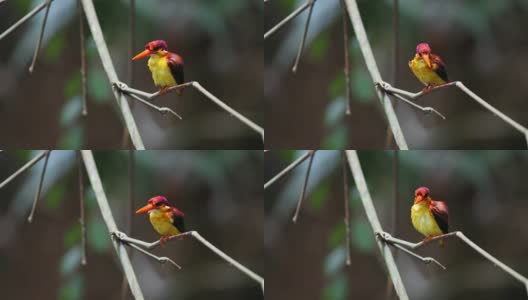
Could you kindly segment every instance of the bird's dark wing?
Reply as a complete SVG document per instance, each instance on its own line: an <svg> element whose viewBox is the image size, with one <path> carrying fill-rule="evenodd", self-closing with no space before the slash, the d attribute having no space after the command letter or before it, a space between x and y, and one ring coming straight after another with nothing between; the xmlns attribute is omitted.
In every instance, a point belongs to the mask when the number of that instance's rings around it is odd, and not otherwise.
<svg viewBox="0 0 528 300"><path fill-rule="evenodd" d="M172 74L177 84L181 84L184 83L184 64L183 60L179 55L172 53L170 53L167 58L167 62Z"/></svg>
<svg viewBox="0 0 528 300"><path fill-rule="evenodd" d="M182 233L185 232L184 217L184 213L177 209L173 207L172 207L170 212L172 220L173 225Z"/></svg>
<svg viewBox="0 0 528 300"><path fill-rule="evenodd" d="M448 209L447 205L443 202L439 201L431 201L430 207L429 207L432 214L434 218L441 230L444 234L449 232L448 229Z"/></svg>
<svg viewBox="0 0 528 300"><path fill-rule="evenodd" d="M445 64L443 62L439 56L432 54L431 55L431 56L433 64L433 70L438 76L444 80L444 81L449 82L449 81Z"/></svg>

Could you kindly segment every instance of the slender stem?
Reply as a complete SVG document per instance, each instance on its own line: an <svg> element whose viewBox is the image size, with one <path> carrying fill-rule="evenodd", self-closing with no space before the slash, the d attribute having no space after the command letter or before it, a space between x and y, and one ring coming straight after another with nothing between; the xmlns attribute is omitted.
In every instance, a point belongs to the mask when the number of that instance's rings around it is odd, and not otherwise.
<svg viewBox="0 0 528 300"><path fill-rule="evenodd" d="M86 55L85 37L84 20L84 15L81 0L78 0L79 27L80 48L81 64L80 72L81 78L81 87L82 109L82 116L87 116L88 112L87 105L87 78Z"/></svg>
<svg viewBox="0 0 528 300"><path fill-rule="evenodd" d="M30 168L40 160L46 156L48 152L48 150L44 151L43 151L28 162L12 174L0 184L0 189L1 189L6 185L9 183L18 176Z"/></svg>
<svg viewBox="0 0 528 300"><path fill-rule="evenodd" d="M311 151L310 153L310 157L308 166L304 180L301 193L299 198L295 212L292 219L293 223L296 223L301 206L302 203L305 197L305 195L308 183L312 165L316 152L317 151Z"/></svg>
<svg viewBox="0 0 528 300"><path fill-rule="evenodd" d="M81 263L83 266L87 264L86 245L87 238L86 237L86 231L85 212L84 189L84 179L82 165L82 159L80 151L77 151L77 160L79 192L80 208L80 216L79 220L81 231Z"/></svg>
<svg viewBox="0 0 528 300"><path fill-rule="evenodd" d="M181 120L183 119L180 115L171 109L167 107L160 107L153 104L145 100L144 100L138 96L133 94L132 94L127 95L135 100L136 100L152 109L157 111L164 115L168 113L169 113Z"/></svg>
<svg viewBox="0 0 528 300"><path fill-rule="evenodd" d="M312 0L309 0L306 2L278 23L264 34L264 39L266 39L279 29L292 20L310 6L310 4Z"/></svg>
<svg viewBox="0 0 528 300"><path fill-rule="evenodd" d="M352 97L351 87L350 68L350 62L349 57L350 53L349 48L349 40L348 25L349 27L348 21L348 17L345 5L344 0L340 1L342 13L343 33L344 55L344 73L346 85L346 115L351 115L351 108L350 104Z"/></svg>
<svg viewBox="0 0 528 300"><path fill-rule="evenodd" d="M35 195L32 207L29 215L27 219L28 223L31 223L33 219L37 204L40 198L41 193L44 179L48 163L49 158L51 154L51 150L47 151L46 152L45 159L40 178L36 194Z"/></svg>
<svg viewBox="0 0 528 300"><path fill-rule="evenodd" d="M436 264L443 269L446 270L446 267L439 262L435 259L431 257L425 257L421 256L414 252L400 245L396 244L395 244L391 246L393 246L399 249L405 253L418 259L423 262L423 263L428 264L432 262Z"/></svg>
<svg viewBox="0 0 528 300"><path fill-rule="evenodd" d="M345 214L344 218L345 232L346 236L345 238L347 254L346 263L347 267L351 265L351 236L350 219L349 196L348 175L348 171L346 158L346 154L343 150L342 157L342 166L343 182L344 206Z"/></svg>
<svg viewBox="0 0 528 300"><path fill-rule="evenodd" d="M81 150L83 161L93 190L104 221L109 232L117 232L117 226L113 217L99 174L93 155L92 150ZM127 252L124 246L120 243L114 241L113 244L120 262L128 280L130 289L135 299L139 300L143 300L144 298L138 281Z"/></svg>
<svg viewBox="0 0 528 300"><path fill-rule="evenodd" d="M0 35L0 41L21 25L26 22L39 12L44 8L47 6L48 0L45 0L45 1L28 13L14 24L6 30L1 34Z"/></svg>
<svg viewBox="0 0 528 300"><path fill-rule="evenodd" d="M403 101L408 104L417 109L427 114L432 113L436 114L436 115L445 120L446 118L445 116L432 107L424 107L417 104L407 99L402 96L397 94L395 94L391 95L399 100ZM390 136L390 131L389 134Z"/></svg>
<svg viewBox="0 0 528 300"><path fill-rule="evenodd" d="M396 235L398 231L398 225L399 197L399 153L397 150L393 150L393 181L393 198L391 210L392 210L392 217L391 215L392 223L391 230L392 234ZM392 299L393 289L392 284L390 278L387 278L386 299ZM394 254L395 260L397 257L398 251Z"/></svg>
<svg viewBox="0 0 528 300"><path fill-rule="evenodd" d="M359 11L356 0L345 0L345 2L352 25L366 64L369 72L374 83L375 82L381 82L381 76L374 57ZM403 134L398 120L391 102L387 95L381 91L377 89L376 92L382 104L392 132L394 136L399 149L405 150L409 149Z"/></svg>
<svg viewBox="0 0 528 300"><path fill-rule="evenodd" d="M129 180L128 189L128 198L126 212L125 221L125 225L124 232L130 235L133 235L132 221L131 217L134 205L135 195L135 150L128 150L129 157L128 162L128 182ZM123 276L121 290L121 299L126 299L128 295L128 288L127 281L125 276ZM132 260L132 253L129 254Z"/></svg>
<svg viewBox="0 0 528 300"><path fill-rule="evenodd" d="M111 83L119 81L105 41L97 16L92 0L81 0L83 5L84 12L100 57L104 68L109 80ZM125 97L116 90L113 90L114 95L121 112L135 149L142 150L145 148L127 101Z"/></svg>
<svg viewBox="0 0 528 300"><path fill-rule="evenodd" d="M313 150L311 150L306 152L296 160L289 165L276 175L264 184L264 189L266 189L270 186L276 181L288 173L305 160L309 157L310 157Z"/></svg>
<svg viewBox="0 0 528 300"><path fill-rule="evenodd" d="M386 243L396 245L400 245L407 248L414 249L420 248L426 244L430 243L437 240L441 240L452 237L456 237L469 246L479 254L488 260L494 265L498 267L511 276L519 281L524 284L526 288L528 294L528 278L522 275L508 266L486 251L479 246L463 234L463 232L459 231L452 232L434 237L426 241L422 241L417 243L413 243L400 239L392 237L389 233L381 231L376 232L376 233L380 240Z"/></svg>
<svg viewBox="0 0 528 300"><path fill-rule="evenodd" d="M346 153L350 169L357 187L364 208L369 222L374 232L375 233L380 232L382 228L379 220L365 179L363 173L357 153L355 150L346 150ZM377 239L377 243L394 286L397 294L400 299L409 300L408 296L400 274L392 253L387 244Z"/></svg>
<svg viewBox="0 0 528 300"><path fill-rule="evenodd" d="M45 28L49 12L51 5L51 0L46 0L46 8L44 17L40 33L39 38L36 45L32 62L29 68L29 72L32 73L34 69L35 64L40 50L43 37L44 36Z"/></svg>
<svg viewBox="0 0 528 300"><path fill-rule="evenodd" d="M229 256L212 244L203 237L196 231L188 231L177 235L171 236L166 240L168 241L180 239L186 236L190 236L194 238L220 257L221 258L229 263L252 279L260 284L263 291L264 291L264 279L260 276L252 271ZM114 238L121 241L129 244L133 244L137 245L146 249L152 249L160 245L160 240L157 240L151 243L146 242L141 240L129 237L122 232L114 231L112 234Z"/></svg>
<svg viewBox="0 0 528 300"><path fill-rule="evenodd" d="M308 31L311 18L314 6L316 0L310 0L309 3L309 8L308 17L307 17L302 38L300 43L299 46L295 62L292 68L292 73L296 73L300 59L302 55L305 44Z"/></svg>
<svg viewBox="0 0 528 300"><path fill-rule="evenodd" d="M157 256L146 250L134 244L127 244L125 245L129 246L143 254L144 254L154 259L160 263L160 264L164 264L168 262L175 266L176 268L181 269L183 268L178 264L176 263L171 259L169 258L164 256L162 257Z"/></svg>

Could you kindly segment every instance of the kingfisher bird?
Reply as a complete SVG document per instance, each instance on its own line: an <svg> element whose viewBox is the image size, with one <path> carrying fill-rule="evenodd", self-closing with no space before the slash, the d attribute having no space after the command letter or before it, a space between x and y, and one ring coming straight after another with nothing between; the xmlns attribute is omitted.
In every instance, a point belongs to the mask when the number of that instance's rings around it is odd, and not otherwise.
<svg viewBox="0 0 528 300"><path fill-rule="evenodd" d="M439 56L431 53L431 49L428 43L419 43L416 48L416 53L413 60L409 61L409 67L417 78L426 86L422 91L427 92L436 85L448 83L449 81L445 65Z"/></svg>
<svg viewBox="0 0 528 300"><path fill-rule="evenodd" d="M155 40L146 44L145 50L133 57L132 60L140 59L149 56L148 65L150 71L151 71L153 80L156 86L160 87L160 95L166 92L168 88L184 83L184 63L182 58L176 54L168 51L168 46L166 42L162 40ZM183 95L183 88L177 91L178 95Z"/></svg>
<svg viewBox="0 0 528 300"><path fill-rule="evenodd" d="M419 187L415 192L414 204L411 209L411 217L414 228L419 232L425 236L424 241L427 241L433 237L448 233L448 207L444 202L432 200L429 189L426 187ZM443 246L443 240L440 240L440 245Z"/></svg>
<svg viewBox="0 0 528 300"><path fill-rule="evenodd" d="M155 196L148 200L147 205L137 210L136 214L148 212L150 221L155 230L162 235L160 242L162 245L172 236L185 232L184 219L184 213L171 205L165 197L161 196Z"/></svg>

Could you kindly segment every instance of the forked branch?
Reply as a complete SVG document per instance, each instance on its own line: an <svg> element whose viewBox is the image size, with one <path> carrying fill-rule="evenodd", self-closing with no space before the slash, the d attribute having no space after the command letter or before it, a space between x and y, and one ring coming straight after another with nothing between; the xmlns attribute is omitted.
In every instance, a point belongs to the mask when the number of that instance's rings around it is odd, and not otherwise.
<svg viewBox="0 0 528 300"><path fill-rule="evenodd" d="M376 234L379 238L379 239L387 244L396 245L402 246L411 249L416 249L421 247L429 243L437 240L441 240L452 237L456 237L469 246L479 254L511 276L521 282L525 287L528 294L528 278L522 275L508 266L486 251L479 246L463 234L463 232L459 231L452 232L438 236L432 238L426 241L422 241L415 243L400 239L392 237L389 233L382 231L377 231ZM397 248L401 249L400 247Z"/></svg>
<svg viewBox="0 0 528 300"><path fill-rule="evenodd" d="M45 0L38 6L28 13L14 24L6 30L1 34L0 35L0 41L20 26L26 22L43 9L48 6L48 0Z"/></svg>
<svg viewBox="0 0 528 300"><path fill-rule="evenodd" d="M47 155L48 151L48 150L44 151L43 151L32 159L19 169L12 174L0 184L0 189L1 189L6 185L9 183L18 176L26 171Z"/></svg>
<svg viewBox="0 0 528 300"><path fill-rule="evenodd" d="M311 156L314 150L310 150L306 152L296 160L289 165L276 175L264 184L264 189L266 189L279 179L291 171L305 160Z"/></svg>

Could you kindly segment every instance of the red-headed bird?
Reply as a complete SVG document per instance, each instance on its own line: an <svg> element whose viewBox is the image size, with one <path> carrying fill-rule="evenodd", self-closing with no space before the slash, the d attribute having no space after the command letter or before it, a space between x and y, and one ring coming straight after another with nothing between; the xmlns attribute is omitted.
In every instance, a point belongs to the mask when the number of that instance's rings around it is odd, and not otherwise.
<svg viewBox="0 0 528 300"><path fill-rule="evenodd" d="M426 187L419 187L415 192L414 204L411 209L411 216L413 227L419 232L425 236L425 241L426 241L436 236L448 233L448 207L444 202L432 200L429 189ZM443 240L440 240L440 245L443 246Z"/></svg>
<svg viewBox="0 0 528 300"><path fill-rule="evenodd" d="M160 241L162 246L170 236L177 235L185 231L184 222L184 213L179 210L170 204L166 198L162 196L155 196L148 200L147 205L137 210L136 214L148 212L150 221L155 230L162 235Z"/></svg>
<svg viewBox="0 0 528 300"><path fill-rule="evenodd" d="M168 46L166 42L162 40L155 40L146 44L145 50L132 58L132 60L140 59L149 56L148 65L150 71L151 71L153 80L156 86L160 86L160 94L163 94L169 87L184 83L184 63L182 58L176 54L168 51ZM177 91L178 95L183 95L183 88Z"/></svg>
<svg viewBox="0 0 528 300"><path fill-rule="evenodd" d="M430 90L433 86L447 83L449 81L445 65L439 56L432 54L429 44L425 43L419 43L416 48L416 53L413 60L409 61L409 67L417 78L425 85L424 91Z"/></svg>

